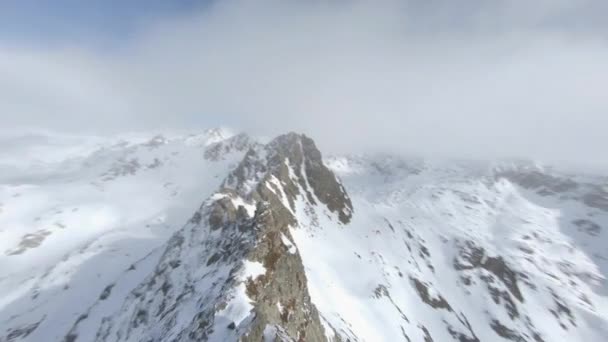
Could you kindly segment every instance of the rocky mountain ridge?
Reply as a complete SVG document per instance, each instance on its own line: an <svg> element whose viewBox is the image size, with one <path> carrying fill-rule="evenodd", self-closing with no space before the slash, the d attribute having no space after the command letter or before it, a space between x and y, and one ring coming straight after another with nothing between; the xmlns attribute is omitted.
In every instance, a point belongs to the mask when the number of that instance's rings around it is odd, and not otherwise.
<svg viewBox="0 0 608 342"><path fill-rule="evenodd" d="M289 228L298 224L294 214L296 197L301 195L312 208L322 203L346 225L352 214L352 205L343 188L332 173L323 164L320 152L309 138L291 133L280 137L265 145L250 148L243 160L229 175L215 194L194 215L188 224L172 237L153 274L131 294L119 315L106 319L96 337L98 341L128 341L137 336L137 340L229 340L258 341L269 338L288 341L323 340L326 333L308 293L306 276L300 256L293 243ZM65 338L74 342L78 336L75 330ZM188 306L187 314L179 311Z"/></svg>

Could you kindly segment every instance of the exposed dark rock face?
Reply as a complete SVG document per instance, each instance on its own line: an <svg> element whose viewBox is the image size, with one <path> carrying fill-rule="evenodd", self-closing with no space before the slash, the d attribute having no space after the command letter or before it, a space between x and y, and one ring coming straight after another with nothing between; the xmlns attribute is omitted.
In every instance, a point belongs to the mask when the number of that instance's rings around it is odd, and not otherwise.
<svg viewBox="0 0 608 342"><path fill-rule="evenodd" d="M530 325L529 318L526 324L527 331L518 331L514 328L510 328L506 325L496 319L491 319L490 326L495 333L499 336L507 340L518 342L533 342L531 341L540 342L544 342L544 340L535 330L534 326Z"/></svg>
<svg viewBox="0 0 608 342"><path fill-rule="evenodd" d="M518 301L523 302L524 300L518 285L518 276L516 272L509 267L502 257L493 257L487 256L484 249L476 246L472 241L468 241L462 246L461 246L459 255L454 261L454 266L456 270L469 270L479 268L484 269L493 274L501 280L508 289L509 291Z"/></svg>
<svg viewBox="0 0 608 342"><path fill-rule="evenodd" d="M383 298L387 298L391 304L397 311L401 317L402 320L408 323L410 323L410 321L403 311L395 302L391 296L390 293L385 285L380 284L375 288L374 293L375 298L379 299ZM403 332L404 336L408 336L404 333Z"/></svg>
<svg viewBox="0 0 608 342"><path fill-rule="evenodd" d="M40 324L44 318L41 321L27 325L22 326L17 328L7 330L8 333L6 337L6 342L10 342L26 338L28 336L37 329Z"/></svg>
<svg viewBox="0 0 608 342"><path fill-rule="evenodd" d="M438 298L434 298L430 296L428 286L422 282L415 278L410 278L415 288L423 302L427 304L436 309L444 309L452 313L452 309L448 302L441 296L438 296Z"/></svg>
<svg viewBox="0 0 608 342"><path fill-rule="evenodd" d="M551 292L554 302L555 307L549 310L558 321L563 330L568 330L568 324L573 327L577 326L575 318L571 310L566 302L561 298L551 289Z"/></svg>
<svg viewBox="0 0 608 342"><path fill-rule="evenodd" d="M449 325L448 324L447 329L450 334L456 341L463 342L480 342L479 340L472 331L470 325L466 322L469 333L471 336L468 335L458 331L453 328L453 327Z"/></svg>
<svg viewBox="0 0 608 342"><path fill-rule="evenodd" d="M28 250L36 248L40 246L49 235L51 235L51 231L47 230L40 230L33 233L23 235L20 242L18 246L5 252L6 255L17 255L22 254Z"/></svg>
<svg viewBox="0 0 608 342"><path fill-rule="evenodd" d="M108 285L103 291L99 298L101 300L106 300L111 294L111 292L114 286L114 284L110 284L112 285Z"/></svg>
<svg viewBox="0 0 608 342"><path fill-rule="evenodd" d="M266 269L266 274L247 283L248 295L256 301L255 317L248 335L242 340L249 341L260 341L267 326L279 326L282 333L297 341L321 341L326 339L316 308L312 305L307 287L307 282L301 259L297 252L291 253L281 240L285 238L292 240L288 227L298 223L292 213L296 209L294 204L297 196L301 194L313 205L317 203L310 192L311 188L317 199L327 206L330 211L338 213L340 219L344 224L350 220L352 209L350 200L332 172L323 165L320 152L309 138L291 133L277 138L265 148L266 164L252 159L253 153L249 153L237 170L237 179L248 179L255 172L266 169L266 173L258 184L256 191L249 195L259 203L256 215L256 224L260 233L256 239L257 243L247 259L261 262ZM287 201L281 201L281 191L285 194ZM242 192L245 188L239 185L234 188ZM282 189L277 184L277 179Z"/></svg>
<svg viewBox="0 0 608 342"><path fill-rule="evenodd" d="M433 338L431 337L430 333L426 327L422 326L419 328L423 331L424 335L424 342L434 342Z"/></svg>
<svg viewBox="0 0 608 342"><path fill-rule="evenodd" d="M226 179L218 192L195 213L186 226L172 237L154 273L131 294L117 318L106 318L97 335L97 341L123 341L147 334L150 327L154 327L155 336L149 340L207 340L213 336L245 341L260 341L272 334L275 341L324 341L326 334L317 311L310 298L303 263L297 250L285 245L286 240L293 241L289 228L297 226L296 202L303 199L308 205L326 209L344 224L349 222L353 212L351 201L333 173L323 165L320 153L312 140L304 136L291 133L277 138L266 146L251 147L242 161ZM252 307L246 319L238 322L226 321L224 312L230 308L241 286ZM246 262L263 266L264 273L243 279L242 273ZM194 317L183 317L183 307L197 307Z"/></svg>
<svg viewBox="0 0 608 342"><path fill-rule="evenodd" d="M353 210L351 201L344 188L338 181L336 177L323 163L321 154L312 140L306 136L290 133L279 137L265 147L266 163L270 176L266 181L270 181L270 177L275 176L281 183L285 183L286 194L291 205L301 189L311 204L316 205L315 197L332 212L338 214L340 221L345 224L349 222L352 216ZM261 170L260 163L254 165L250 164L249 173ZM238 173L241 179L246 175Z"/></svg>
<svg viewBox="0 0 608 342"><path fill-rule="evenodd" d="M259 221L255 223L265 232L259 237L257 245L249 254L248 259L262 262L266 270L266 274L255 279L249 280L247 284L247 293L249 297L255 300L255 318L248 333L242 340L247 341L259 341L263 339L264 331L268 325L280 326L285 334L295 340L302 341L321 341L326 338L316 309L312 304L308 293L307 282L301 258L298 253L291 253L282 242L282 235L291 240L286 222L282 216L284 212L275 212L272 207L264 207L258 214Z"/></svg>
<svg viewBox="0 0 608 342"><path fill-rule="evenodd" d="M333 212L337 212L341 221L345 224L349 222L352 216L352 204L343 187L337 180L334 174L323 164L321 154L311 139L304 136L301 139L303 152L306 157L305 169L310 185L318 199L323 203Z"/></svg>
<svg viewBox="0 0 608 342"><path fill-rule="evenodd" d="M518 333L514 330L509 328L501 323L500 321L496 320L492 320L492 321L490 325L493 330L500 336L506 339L517 342L525 342L526 340Z"/></svg>
<svg viewBox="0 0 608 342"><path fill-rule="evenodd" d="M227 196L217 200L210 206L210 210L208 214L208 220L209 226L212 230L216 230L224 227L228 225L234 225L239 222L246 218L246 213L244 213L242 207L235 208L232 202L231 197Z"/></svg>

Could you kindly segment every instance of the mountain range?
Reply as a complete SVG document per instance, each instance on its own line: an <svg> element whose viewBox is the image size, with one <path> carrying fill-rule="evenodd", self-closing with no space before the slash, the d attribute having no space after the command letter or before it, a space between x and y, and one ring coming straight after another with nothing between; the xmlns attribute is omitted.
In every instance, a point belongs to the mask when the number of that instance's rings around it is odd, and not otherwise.
<svg viewBox="0 0 608 342"><path fill-rule="evenodd" d="M528 161L431 160L388 154L323 155L311 138L292 132L272 139L256 138L221 128L190 135L129 135L109 138L38 134L0 138L0 341L106 341L372 341L474 342L481 341L549 342L556 341L607 341L608 334L608 176L576 173Z"/></svg>

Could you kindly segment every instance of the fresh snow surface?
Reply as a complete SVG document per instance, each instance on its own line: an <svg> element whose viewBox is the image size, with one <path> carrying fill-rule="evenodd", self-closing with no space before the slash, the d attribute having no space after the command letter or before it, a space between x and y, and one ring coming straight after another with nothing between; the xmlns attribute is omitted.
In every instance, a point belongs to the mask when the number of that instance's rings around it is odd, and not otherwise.
<svg viewBox="0 0 608 342"><path fill-rule="evenodd" d="M282 233L281 234L281 240L284 245L288 248L289 253L294 254L297 252L297 249L289 239L289 238Z"/></svg>
<svg viewBox="0 0 608 342"><path fill-rule="evenodd" d="M240 278L241 282L237 286L232 295L232 297L227 304L226 308L217 313L218 316L226 318L226 321L233 322L238 326L241 322L249 316L253 307L250 299L247 295L245 282L249 279L256 279L257 277L265 274L266 270L262 264L258 262L254 262L247 260L244 263Z"/></svg>
<svg viewBox="0 0 608 342"><path fill-rule="evenodd" d="M470 339L496 341L501 339L491 327L493 319L530 340L536 331L545 341L605 341L608 336L608 289L605 278L608 270L607 232L603 230L594 236L580 232L571 222L588 217L604 227L608 226L608 213L587 206L576 200L563 199L558 196L540 196L503 179L495 179L491 172L493 165L457 164L428 165L418 161L405 162L394 158L341 157L328 159L327 163L341 178L352 199L355 213L351 224L343 225L328 211L310 207L303 198L296 204L299 226L290 229L305 266L310 294L322 317L341 335L365 341L392 341L407 337L413 341L424 341L427 334L437 341L453 341L450 329ZM484 258L502 256L515 272L521 272L518 281L525 302L515 302L517 309L516 317L512 318L504 301L492 298L482 277L490 277L492 286L507 293L505 286L485 269L463 272L455 270L455 260L467 240L486 250ZM435 308L424 302L416 289L416 280L426 288L429 301L446 300L450 308ZM562 314L568 310L575 316L571 319ZM560 313L558 302L567 307Z"/></svg>
<svg viewBox="0 0 608 342"><path fill-rule="evenodd" d="M242 279L246 280L250 278L255 279L260 276L266 274L266 270L262 263L246 260L244 261Z"/></svg>

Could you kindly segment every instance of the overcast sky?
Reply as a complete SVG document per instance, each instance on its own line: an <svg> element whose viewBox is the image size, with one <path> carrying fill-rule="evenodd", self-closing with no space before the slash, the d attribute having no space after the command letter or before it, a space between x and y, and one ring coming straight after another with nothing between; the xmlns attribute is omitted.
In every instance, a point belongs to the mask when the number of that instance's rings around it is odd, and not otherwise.
<svg viewBox="0 0 608 342"><path fill-rule="evenodd" d="M89 134L109 134L126 131L200 130L221 125L267 136L290 130L306 132L331 151L356 151L362 149L387 149L425 155L463 157L520 157L608 165L605 155L608 120L608 2L603 0L381 0L185 1L92 1L6 1L0 4L0 110L2 130L38 128Z"/></svg>

